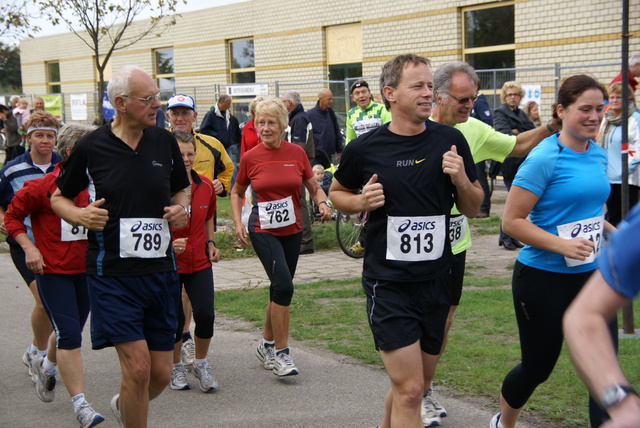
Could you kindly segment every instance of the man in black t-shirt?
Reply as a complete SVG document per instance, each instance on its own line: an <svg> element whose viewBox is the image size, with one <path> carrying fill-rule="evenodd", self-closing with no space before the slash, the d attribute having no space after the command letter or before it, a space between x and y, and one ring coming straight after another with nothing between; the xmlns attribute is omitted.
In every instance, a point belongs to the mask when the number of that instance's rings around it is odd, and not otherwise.
<svg viewBox="0 0 640 428"><path fill-rule="evenodd" d="M473 217L478 213L483 193L476 179L476 170L468 145L460 132L450 127L429 121L432 102L432 75L427 58L409 54L396 57L383 66L380 83L385 104L392 114L392 122L356 139L345 148L329 194L334 205L341 212L352 214L365 210L370 211L363 270L363 287L366 293L369 324L392 384L385 406L384 426L422 427L420 409L423 387L429 384L434 373L427 372L425 362L438 355L442 346L445 324L450 304L449 270L454 261L447 231L449 213L454 201L463 214Z"/></svg>
<svg viewBox="0 0 640 428"><path fill-rule="evenodd" d="M177 142L170 132L155 125L159 91L154 81L147 73L135 66L125 66L113 75L107 90L116 112L115 120L79 140L56 181L58 189L51 198L51 206L57 214L71 224L89 229L87 255L87 281L90 292L92 315L92 343L94 350L115 345L121 364L122 377L120 393L113 397L111 407L120 426L146 426L149 403L165 389L170 380L180 289L171 242L170 224L178 228L186 226L188 198L183 190L189 183ZM88 186L91 205L81 210L73 204L74 196Z"/></svg>

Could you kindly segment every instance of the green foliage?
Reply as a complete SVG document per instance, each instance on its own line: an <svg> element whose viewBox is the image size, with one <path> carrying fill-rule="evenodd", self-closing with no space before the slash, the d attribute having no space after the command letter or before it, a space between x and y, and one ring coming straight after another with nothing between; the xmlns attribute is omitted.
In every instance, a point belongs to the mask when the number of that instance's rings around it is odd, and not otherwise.
<svg viewBox="0 0 640 428"><path fill-rule="evenodd" d="M37 18L27 7L31 2L31 0L13 0L11 1L4 1L0 2L0 36L7 37L17 38L24 36L32 37L33 33L39 32L40 28L32 24L30 20Z"/></svg>
<svg viewBox="0 0 640 428"><path fill-rule="evenodd" d="M18 46L8 46L0 42L0 92L7 93L22 93L22 87L20 61L20 52Z"/></svg>

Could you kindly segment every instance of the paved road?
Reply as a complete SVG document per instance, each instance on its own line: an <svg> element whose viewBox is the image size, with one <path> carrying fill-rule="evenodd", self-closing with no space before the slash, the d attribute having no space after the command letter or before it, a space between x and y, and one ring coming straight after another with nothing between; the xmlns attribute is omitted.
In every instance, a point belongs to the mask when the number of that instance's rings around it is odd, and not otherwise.
<svg viewBox="0 0 640 428"><path fill-rule="evenodd" d="M255 346L260 337L258 330L226 320L218 320L209 358L221 387L213 394L201 394L191 377L192 385L196 388L189 391L166 391L151 404L149 426L161 428L186 427L237 427L242 428L279 427L369 427L377 425L382 417L383 399L388 387L387 377L383 370L366 366L345 357L312 348L296 341L291 342L292 353L302 374L293 378L280 379L263 369L254 355ZM8 252L0 250L0 323L3 327L0 331L2 371L0 375L0 427L46 426L52 428L75 426L68 395L62 383L58 384L56 399L51 404L39 401L20 358L31 338L29 316L32 306L32 298L12 264ZM92 351L89 346L90 340L86 327L83 351L87 399L108 419L100 427L117 427L110 411L109 400L119 389L120 373L114 349ZM353 278L361 276L361 261L348 258L339 252L319 252L300 258L296 279L297 284L326 278L329 266L332 278ZM444 427L486 427L495 409L484 400L453 398L452 391L441 388L437 394L451 415L443 420ZM266 285L266 278L258 259L223 260L214 267L217 290ZM505 269L513 260L516 254L497 249L496 238L491 236L474 240L475 250L469 252L468 263ZM535 426L522 423L519 428Z"/></svg>

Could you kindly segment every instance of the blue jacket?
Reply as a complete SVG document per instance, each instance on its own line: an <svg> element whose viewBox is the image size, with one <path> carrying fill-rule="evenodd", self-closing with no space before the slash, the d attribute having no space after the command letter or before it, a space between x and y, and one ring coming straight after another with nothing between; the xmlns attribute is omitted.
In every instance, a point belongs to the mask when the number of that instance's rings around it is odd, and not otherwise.
<svg viewBox="0 0 640 428"><path fill-rule="evenodd" d="M200 126L199 132L208 135L212 136L219 140L227 150L233 145L239 143L241 136L238 119L229 113L230 116L228 129L226 119L219 114L215 107L207 112Z"/></svg>
<svg viewBox="0 0 640 428"><path fill-rule="evenodd" d="M493 127L493 116L490 108L486 99L483 94L479 94L470 114L470 116L475 118Z"/></svg>
<svg viewBox="0 0 640 428"><path fill-rule="evenodd" d="M318 104L307 112L312 124L315 148L322 150L330 157L335 153L341 153L343 149L343 137L340 130L335 113L332 109L322 110Z"/></svg>

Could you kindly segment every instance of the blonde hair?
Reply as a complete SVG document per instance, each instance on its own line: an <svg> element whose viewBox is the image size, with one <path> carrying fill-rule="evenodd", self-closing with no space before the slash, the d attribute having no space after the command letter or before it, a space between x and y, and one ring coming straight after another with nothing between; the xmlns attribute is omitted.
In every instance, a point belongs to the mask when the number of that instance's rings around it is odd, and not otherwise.
<svg viewBox="0 0 640 428"><path fill-rule="evenodd" d="M518 83L514 81L506 81L502 87L501 92L500 99L502 103L506 103L506 94L509 89L515 89L519 94L521 99L524 95L524 91L521 85Z"/></svg>
<svg viewBox="0 0 640 428"><path fill-rule="evenodd" d="M614 93L617 94L622 94L622 83L618 81L611 84L608 89L608 94ZM635 97L634 92L631 86L629 86L628 96L628 100L634 104L635 106Z"/></svg>
<svg viewBox="0 0 640 428"><path fill-rule="evenodd" d="M19 105L23 105L28 106L29 104L29 100L25 98L19 98L18 102L16 103Z"/></svg>
<svg viewBox="0 0 640 428"><path fill-rule="evenodd" d="M263 96L256 96L251 102L249 106L249 112L251 117L255 118L255 111L257 104L265 99L265 97Z"/></svg>
<svg viewBox="0 0 640 428"><path fill-rule="evenodd" d="M312 171L315 172L317 171L315 170L320 170L324 172L325 169L324 168L321 164L315 164L314 166L313 164Z"/></svg>
<svg viewBox="0 0 640 428"><path fill-rule="evenodd" d="M283 131L288 127L288 112L283 100L276 98L267 98L257 104L255 110L255 117L254 121L257 123L261 115L267 115L275 118Z"/></svg>

